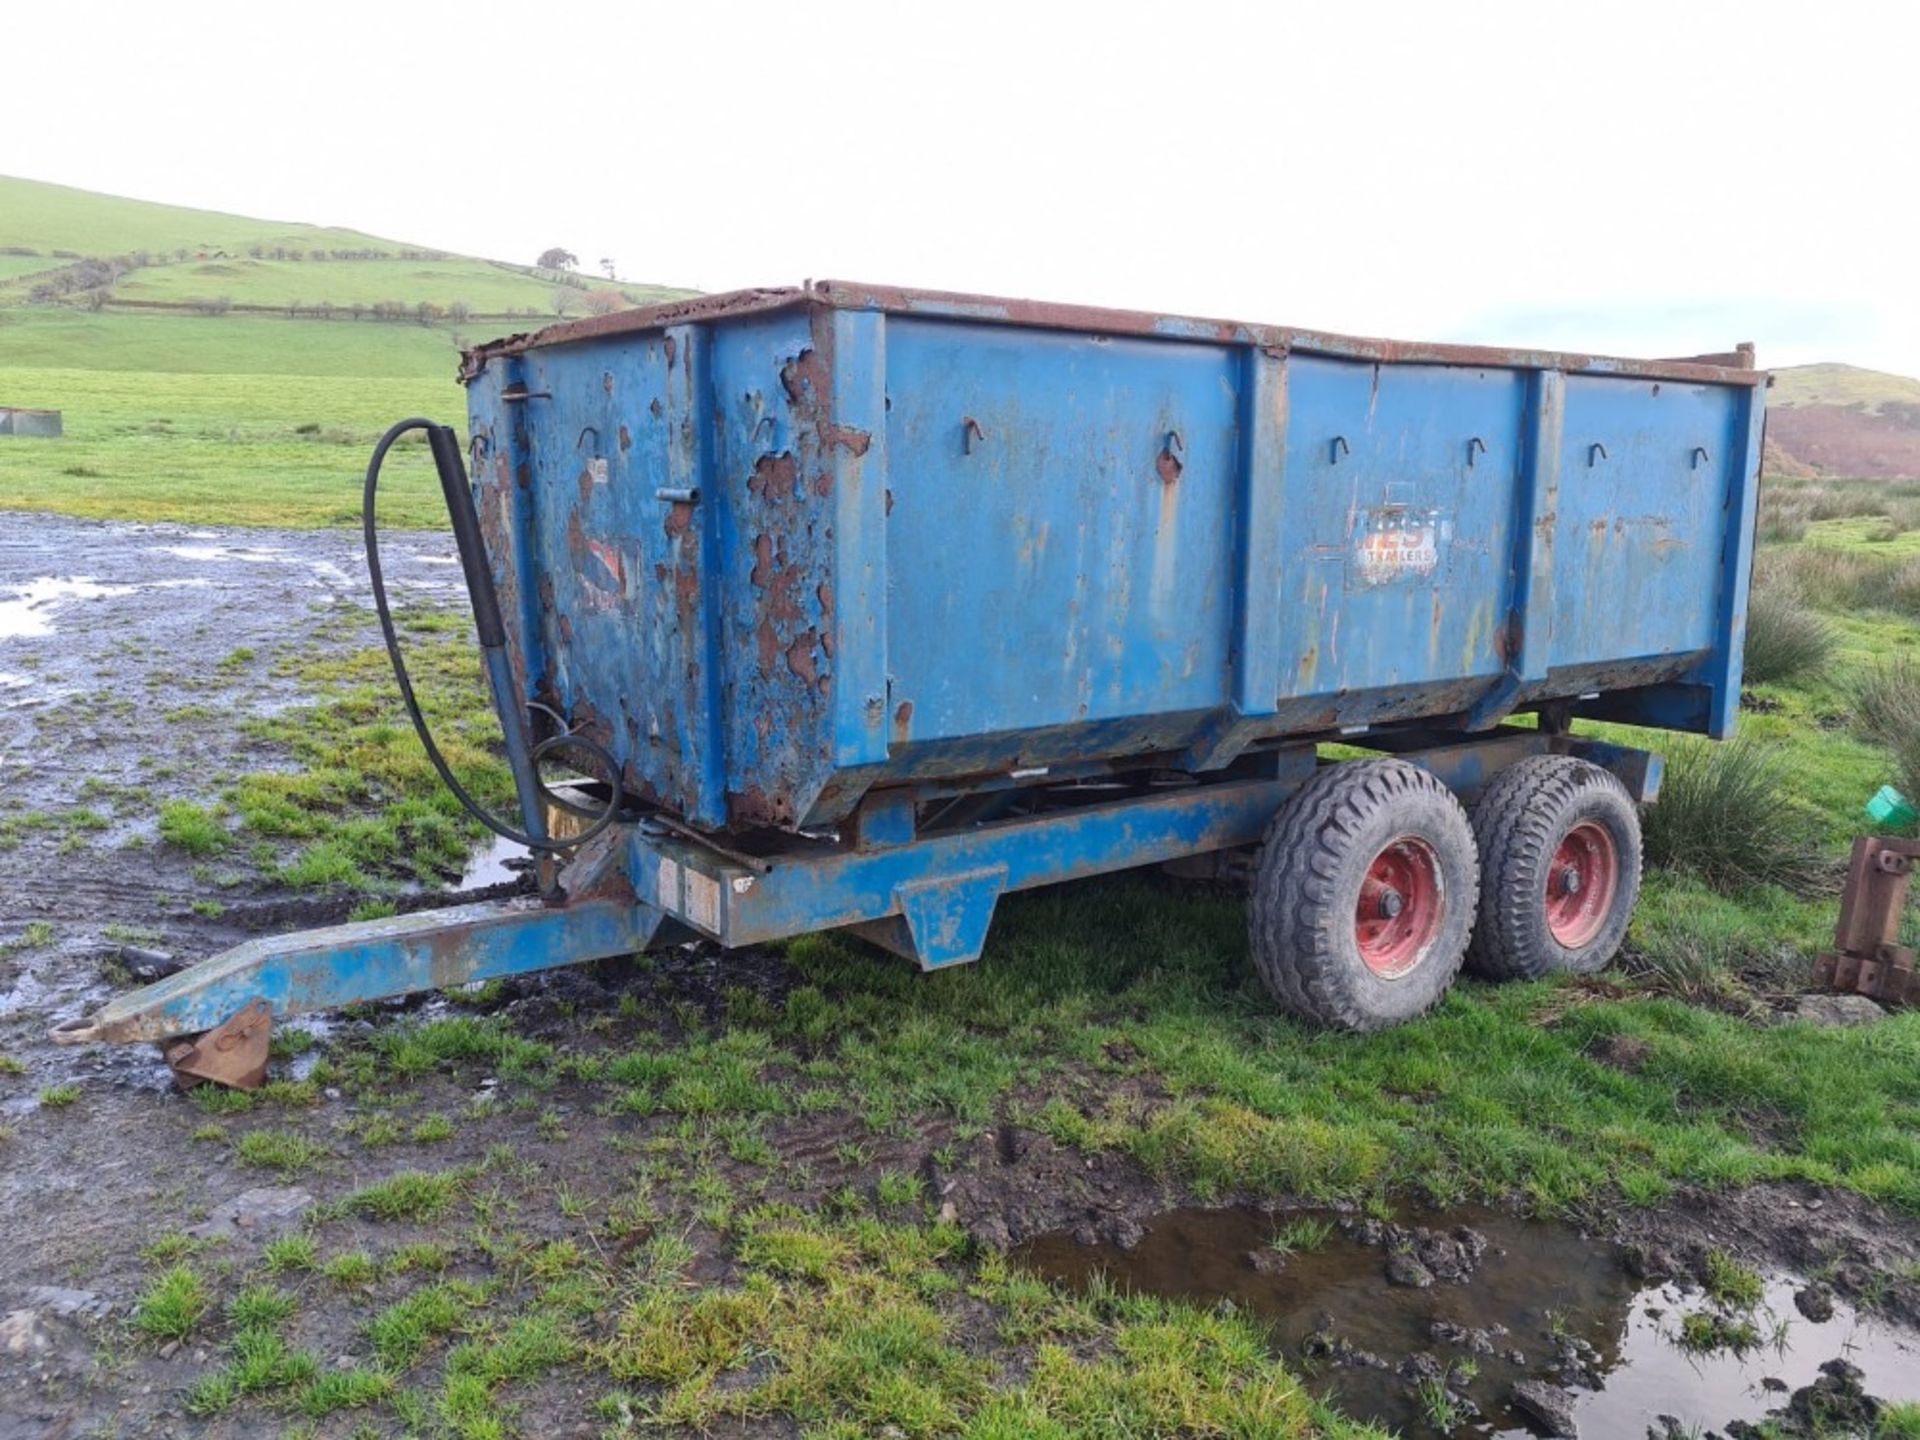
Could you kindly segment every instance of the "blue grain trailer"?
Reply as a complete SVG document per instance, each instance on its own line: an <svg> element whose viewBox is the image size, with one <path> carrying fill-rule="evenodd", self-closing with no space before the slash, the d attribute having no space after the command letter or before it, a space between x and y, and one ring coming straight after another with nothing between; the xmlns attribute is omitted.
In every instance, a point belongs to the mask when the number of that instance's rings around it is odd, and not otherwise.
<svg viewBox="0 0 1920 1440"><path fill-rule="evenodd" d="M1407 1019L1435 1003L1464 963L1491 977L1598 968L1618 949L1639 887L1638 807L1658 791L1657 757L1573 734L1582 716L1724 737L1736 720L1766 382L1747 350L1674 362L1387 342L1267 326L822 282L711 297L578 321L479 347L464 358L469 442L425 420L395 428L425 430L441 469L519 791L518 823L488 822L542 854L542 895L252 942L112 1004L61 1039L150 1039L208 1030L257 999L280 1014L703 938L731 948L829 928L844 928L933 970L978 958L1004 893L1100 872L1228 852L1254 853L1251 958L1280 1006L1321 1024L1365 1029ZM592 780L559 793L542 772L563 757ZM1368 756L1327 760L1330 741Z"/></svg>

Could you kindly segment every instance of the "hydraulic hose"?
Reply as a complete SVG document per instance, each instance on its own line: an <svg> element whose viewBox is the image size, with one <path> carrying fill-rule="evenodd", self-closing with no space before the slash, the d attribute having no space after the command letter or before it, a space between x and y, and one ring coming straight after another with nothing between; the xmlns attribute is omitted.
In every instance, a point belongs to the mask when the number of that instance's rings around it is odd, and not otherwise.
<svg viewBox="0 0 1920 1440"><path fill-rule="evenodd" d="M505 646L505 629L456 435L450 428L416 416L396 423L377 442L367 469L363 498L364 542L376 612L405 709L435 771L467 812L494 834L536 852L551 854L574 849L604 831L618 817L621 767L607 749L585 735L565 731L529 747L524 709L514 689ZM503 728L525 829L516 829L487 810L457 778L435 740L415 694L390 609L378 544L376 504L379 477L388 452L404 435L417 430L427 434L449 514L497 712ZM604 769L609 791L605 809L589 812L550 791L539 777L539 763L562 749L584 752ZM545 833L543 804L549 800L574 813L594 816L581 834L556 840Z"/></svg>

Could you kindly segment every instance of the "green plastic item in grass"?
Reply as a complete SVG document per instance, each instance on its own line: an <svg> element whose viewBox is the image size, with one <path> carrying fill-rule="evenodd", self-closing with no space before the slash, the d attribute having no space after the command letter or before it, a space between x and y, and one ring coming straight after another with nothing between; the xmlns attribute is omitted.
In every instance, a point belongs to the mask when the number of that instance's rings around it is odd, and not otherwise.
<svg viewBox="0 0 1920 1440"><path fill-rule="evenodd" d="M1901 828L1912 827L1920 818L1920 811L1899 791L1890 784L1882 787L1865 805L1866 814L1880 824Z"/></svg>

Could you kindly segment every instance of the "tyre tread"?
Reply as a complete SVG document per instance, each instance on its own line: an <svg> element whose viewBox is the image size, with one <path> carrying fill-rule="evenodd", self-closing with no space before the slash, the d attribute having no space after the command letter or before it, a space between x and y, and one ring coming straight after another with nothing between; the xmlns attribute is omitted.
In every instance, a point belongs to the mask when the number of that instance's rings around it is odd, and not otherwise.
<svg viewBox="0 0 1920 1440"><path fill-rule="evenodd" d="M1533 755L1506 768L1490 782L1469 812L1483 872L1479 908L1466 962L1470 971L1491 980L1537 979L1568 967L1560 947L1540 943L1540 926L1534 923L1535 890L1544 893L1545 871L1561 831L1560 819L1580 807L1583 795L1597 789L1613 792L1634 815L1624 787L1613 774L1587 761L1564 755ZM1636 818L1629 845L1619 846L1620 891L1629 910L1639 891L1641 856ZM1618 947L1617 939L1595 963L1580 965L1580 969L1599 969Z"/></svg>
<svg viewBox="0 0 1920 1440"><path fill-rule="evenodd" d="M1367 822L1382 810L1401 808L1416 798L1440 795L1460 814L1462 836L1470 835L1465 815L1447 787L1430 773L1400 759L1340 762L1322 769L1273 817L1263 843L1249 911L1255 967L1270 993L1290 1012L1329 1027L1351 1030L1375 1029L1387 1022L1340 980L1348 965L1342 960L1340 929L1352 921L1333 904L1350 847ZM1470 846L1462 849L1476 884L1479 863ZM1454 955L1449 963L1457 971L1462 956ZM1442 984L1432 1003L1446 992Z"/></svg>

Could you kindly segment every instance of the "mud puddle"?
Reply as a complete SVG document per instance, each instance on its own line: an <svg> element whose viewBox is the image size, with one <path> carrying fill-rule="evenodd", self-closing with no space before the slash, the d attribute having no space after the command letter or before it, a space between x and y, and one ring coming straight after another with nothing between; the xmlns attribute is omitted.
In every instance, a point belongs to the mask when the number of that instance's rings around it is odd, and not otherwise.
<svg viewBox="0 0 1920 1440"><path fill-rule="evenodd" d="M1837 1383L1820 1368L1836 1359L1858 1368L1857 1388L1886 1401L1920 1399L1920 1338L1834 1299L1827 1319L1809 1320L1794 1303L1803 1283L1784 1273L1766 1275L1758 1302L1746 1307L1719 1304L1688 1280L1645 1283L1629 1275L1620 1249L1565 1226L1480 1211L1416 1217L1399 1227L1329 1215L1273 1215L1249 1208L1175 1210L1152 1220L1131 1250L1063 1230L1036 1237L1014 1252L1029 1269L1079 1289L1099 1277L1121 1289L1233 1308L1268 1325L1275 1349L1344 1412L1417 1436L1519 1437L1548 1432L1515 1393L1520 1386L1565 1405L1582 1436L1638 1437L1674 1418L1684 1434L1765 1418L1804 1387ZM1700 1349L1702 1319L1712 1315L1741 1330L1741 1343Z"/></svg>

